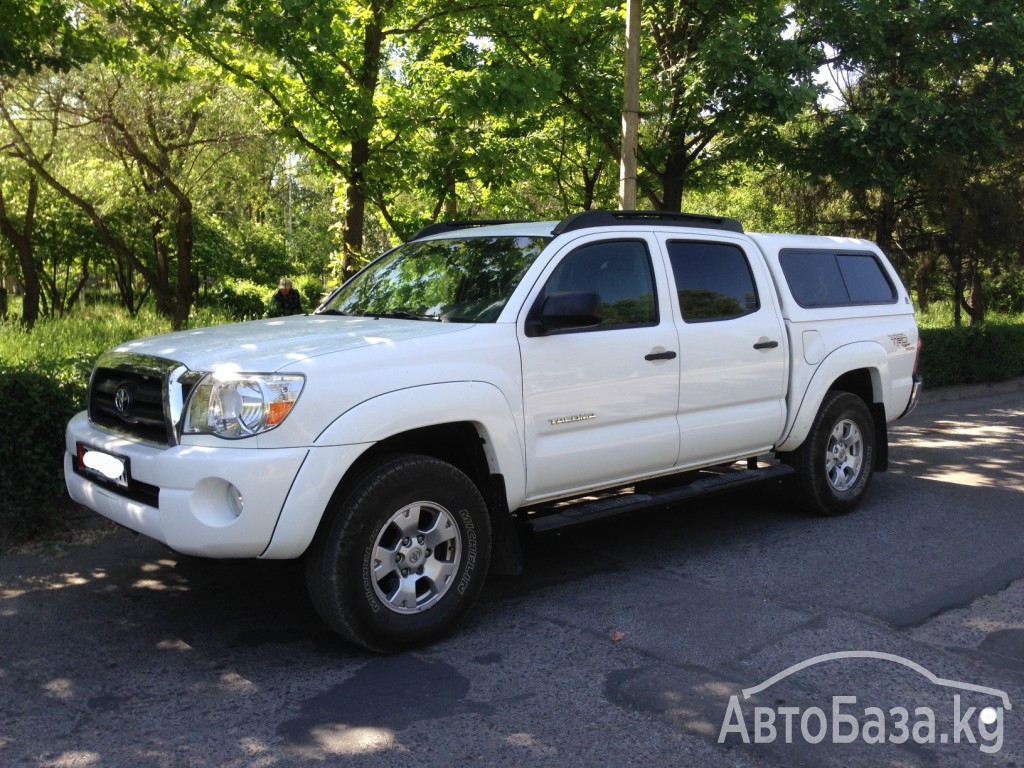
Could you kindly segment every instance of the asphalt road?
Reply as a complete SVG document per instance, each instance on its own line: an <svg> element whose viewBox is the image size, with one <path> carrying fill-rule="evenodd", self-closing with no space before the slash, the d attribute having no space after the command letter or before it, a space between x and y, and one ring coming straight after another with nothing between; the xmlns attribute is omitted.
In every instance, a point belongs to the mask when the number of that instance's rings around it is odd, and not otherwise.
<svg viewBox="0 0 1024 768"><path fill-rule="evenodd" d="M458 634L425 650L392 657L371 656L334 638L318 621L304 593L301 569L289 564L213 562L181 557L140 536L102 530L70 547L0 556L0 766L564 766L568 765L755 766L1024 766L1024 383L1011 386L935 396L892 432L892 471L877 477L865 504L852 516L821 520L796 513L781 493L764 488L531 542L524 577L491 579L479 608Z"/></svg>

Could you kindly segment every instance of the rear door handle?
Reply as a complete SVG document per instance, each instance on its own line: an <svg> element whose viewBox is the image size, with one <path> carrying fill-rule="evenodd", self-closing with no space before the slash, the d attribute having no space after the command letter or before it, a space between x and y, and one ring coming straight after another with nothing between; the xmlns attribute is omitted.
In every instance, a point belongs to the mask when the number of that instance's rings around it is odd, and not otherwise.
<svg viewBox="0 0 1024 768"><path fill-rule="evenodd" d="M666 360L676 359L677 353L673 351L664 351L662 352L653 352L645 355L645 360L649 361Z"/></svg>
<svg viewBox="0 0 1024 768"><path fill-rule="evenodd" d="M754 344L753 347L755 350L766 349L773 349L779 347L779 342L772 340L768 340L764 341L760 341Z"/></svg>

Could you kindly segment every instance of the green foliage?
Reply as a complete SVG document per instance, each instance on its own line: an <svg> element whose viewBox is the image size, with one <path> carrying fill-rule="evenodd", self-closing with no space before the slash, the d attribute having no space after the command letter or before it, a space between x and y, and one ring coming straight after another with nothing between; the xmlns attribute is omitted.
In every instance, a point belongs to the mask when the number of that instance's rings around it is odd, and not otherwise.
<svg viewBox="0 0 1024 768"><path fill-rule="evenodd" d="M1024 22L1016 0L996 0L902 3L874 0L852 4L836 0L817 0L796 5L800 35L815 39L834 79L832 94L792 132L793 150L786 165L800 169L819 182L823 199L845 198L843 207L832 218L878 242L894 259L923 302L940 294L957 298L956 323L965 309L972 322L984 320L986 309L985 275L996 272L1019 252L1021 209L1021 126L1024 119Z"/></svg>
<svg viewBox="0 0 1024 768"><path fill-rule="evenodd" d="M298 284L308 310L317 304L321 281L339 282L370 259L433 220L464 218L558 218L580 209L616 206L621 119L624 7L604 0L551 0L545 3L477 3L437 0L274 0L0 1L0 111L0 197L11 225L0 240L0 277L17 277L42 317L69 312L79 286L116 295L133 313L149 301L180 325L213 286L235 279L271 286L282 276L310 275L309 285ZM1024 309L1021 250L1024 234L1024 19L1017 0L918 2L815 0L794 5L775 0L652 0L643 4L640 167L641 205L737 216L751 230L866 236L879 242L923 304L956 296L971 322ZM232 285L212 293L234 318L258 316L251 292ZM831 97L815 102L814 72L835 74ZM16 247L17 233L33 222L31 252ZM40 189L34 217L29 214L32 182ZM42 179L42 168L71 195Z"/></svg>
<svg viewBox="0 0 1024 768"><path fill-rule="evenodd" d="M218 216L202 217L195 218L194 225L193 266L200 277L231 275L236 263L236 246L230 226Z"/></svg>
<svg viewBox="0 0 1024 768"><path fill-rule="evenodd" d="M81 397L77 387L50 376L47 372L25 368L8 368L0 365L0 408L5 415L0 422L0 489L0 544L7 544L39 535L51 527L64 494L63 467L63 435L65 425L76 410Z"/></svg>
<svg viewBox="0 0 1024 768"><path fill-rule="evenodd" d="M1001 324L987 323L983 325L954 328L921 328L923 345L919 365L926 387L1001 381L1024 376L1024 324Z"/></svg>
<svg viewBox="0 0 1024 768"><path fill-rule="evenodd" d="M99 47L99 39L89 34L88 17L80 12L79 4L68 0L0 0L0 76L12 76L23 72L32 73L44 68L65 70L95 55Z"/></svg>
<svg viewBox="0 0 1024 768"><path fill-rule="evenodd" d="M232 261L231 274L243 280L266 285L276 284L281 277L291 272L286 240L284 234L272 225L256 222L245 222L239 228L239 247Z"/></svg>
<svg viewBox="0 0 1024 768"><path fill-rule="evenodd" d="M304 311L310 312L319 306L325 293L324 287L320 279L314 276L308 275L304 275L298 277L293 280L293 285L299 292L302 297Z"/></svg>
<svg viewBox="0 0 1024 768"><path fill-rule="evenodd" d="M213 288L209 294L208 299L213 306L236 322L261 318L265 316L270 298L274 292L275 288L259 284L249 280L225 280Z"/></svg>

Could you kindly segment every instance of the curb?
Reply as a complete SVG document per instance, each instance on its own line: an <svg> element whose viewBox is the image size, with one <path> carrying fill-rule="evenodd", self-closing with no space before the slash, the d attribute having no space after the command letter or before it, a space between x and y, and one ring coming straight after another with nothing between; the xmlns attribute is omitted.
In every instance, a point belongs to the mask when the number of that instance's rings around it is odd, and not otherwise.
<svg viewBox="0 0 1024 768"><path fill-rule="evenodd" d="M1024 392L1024 378L1017 378L1006 381L964 385L948 385L929 390L925 380L925 388L922 394L922 404L979 397L995 396L1020 392Z"/></svg>

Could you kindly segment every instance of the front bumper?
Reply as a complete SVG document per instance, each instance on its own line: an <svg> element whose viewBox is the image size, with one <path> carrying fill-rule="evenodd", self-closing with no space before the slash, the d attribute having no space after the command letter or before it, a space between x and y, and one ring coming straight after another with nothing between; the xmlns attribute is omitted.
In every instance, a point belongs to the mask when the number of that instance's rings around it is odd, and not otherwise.
<svg viewBox="0 0 1024 768"><path fill-rule="evenodd" d="M180 553L211 557L258 557L268 548L290 490L311 450L305 447L276 449L235 447L159 446L126 439L91 426L85 412L74 417L66 428L65 481L72 499L124 526L162 542ZM127 459L132 481L154 490L157 499L154 503L122 491L76 469L79 442L92 449ZM231 496L243 502L240 509Z"/></svg>

